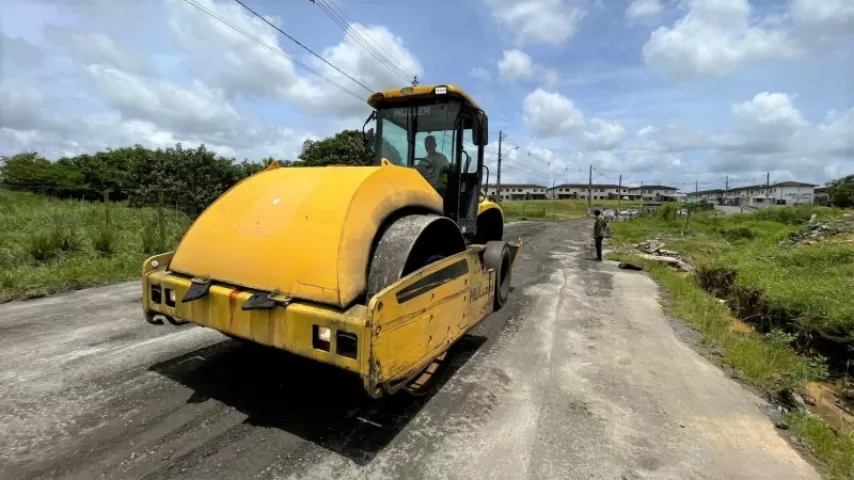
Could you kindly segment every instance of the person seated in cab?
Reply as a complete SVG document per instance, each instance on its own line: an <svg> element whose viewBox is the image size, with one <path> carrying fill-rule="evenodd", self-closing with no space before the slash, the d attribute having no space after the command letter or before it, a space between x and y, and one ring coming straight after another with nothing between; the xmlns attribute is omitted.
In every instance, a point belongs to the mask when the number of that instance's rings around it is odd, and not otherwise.
<svg viewBox="0 0 854 480"><path fill-rule="evenodd" d="M448 175L450 172L450 164L446 156L436 150L436 138L432 135L428 135L424 141L424 145L427 152L427 156L417 163L416 167L429 183L436 189L439 194L443 196L446 192L448 184Z"/></svg>

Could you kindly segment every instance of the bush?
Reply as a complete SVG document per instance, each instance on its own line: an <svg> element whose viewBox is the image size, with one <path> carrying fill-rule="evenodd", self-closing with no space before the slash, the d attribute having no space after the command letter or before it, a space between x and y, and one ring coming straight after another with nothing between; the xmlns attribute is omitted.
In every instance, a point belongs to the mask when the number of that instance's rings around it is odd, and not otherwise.
<svg viewBox="0 0 854 480"><path fill-rule="evenodd" d="M82 242L76 228L72 223L54 218L51 226L45 230L40 232L34 236L28 246L28 252L33 259L39 263L49 263L53 261L63 254L77 251L81 248Z"/></svg>
<svg viewBox="0 0 854 480"><path fill-rule="evenodd" d="M753 229L746 226L732 226L730 227L723 227L719 229L719 234L729 241L751 240L757 236Z"/></svg>
<svg viewBox="0 0 854 480"><path fill-rule="evenodd" d="M795 226L807 223L814 214L821 215L826 211L820 207L806 206L774 207L759 210L751 215L755 220L763 220L772 221Z"/></svg>
<svg viewBox="0 0 854 480"><path fill-rule="evenodd" d="M116 236L113 230L106 226L97 228L93 231L91 241L96 252L103 256L109 256L115 253Z"/></svg>
<svg viewBox="0 0 854 480"><path fill-rule="evenodd" d="M679 209L683 208L681 204L666 203L659 206L658 207L653 214L653 216L663 219L667 221L672 221L678 218L677 214Z"/></svg>

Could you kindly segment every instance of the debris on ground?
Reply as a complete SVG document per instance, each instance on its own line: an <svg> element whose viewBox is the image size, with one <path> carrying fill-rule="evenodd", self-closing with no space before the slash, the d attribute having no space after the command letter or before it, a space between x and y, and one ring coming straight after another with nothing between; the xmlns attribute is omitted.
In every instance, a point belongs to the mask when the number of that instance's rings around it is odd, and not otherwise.
<svg viewBox="0 0 854 480"><path fill-rule="evenodd" d="M819 219L817 215L813 214L807 224L803 229L790 233L788 239L782 240L779 244L780 247L802 244L810 245L820 243L830 238L845 234L850 234L854 233L854 215L850 214L846 214L835 218L829 218Z"/></svg>
<svg viewBox="0 0 854 480"><path fill-rule="evenodd" d="M643 253L639 257L649 260L666 263L677 270L687 272L693 271L693 267L682 259L682 258L677 252L663 249L664 244L660 241L655 239L650 239L635 245L635 248Z"/></svg>
<svg viewBox="0 0 854 480"><path fill-rule="evenodd" d="M634 264L630 263L622 262L618 264L618 268L627 270L642 271L643 267L639 265Z"/></svg>

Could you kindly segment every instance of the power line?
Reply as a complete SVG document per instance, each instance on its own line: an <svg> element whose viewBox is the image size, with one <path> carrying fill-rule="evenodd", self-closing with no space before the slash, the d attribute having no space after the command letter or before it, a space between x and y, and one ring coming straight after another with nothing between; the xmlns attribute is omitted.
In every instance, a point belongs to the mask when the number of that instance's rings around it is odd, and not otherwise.
<svg viewBox="0 0 854 480"><path fill-rule="evenodd" d="M216 19L263 47L281 56L288 61L310 72L329 83L341 89L360 101L364 101L364 97L356 93L330 79L313 69L291 58L279 49L268 44L253 36L239 27L231 23L215 13L214 13L192 0L182 0L193 6L200 11L211 17Z"/></svg>
<svg viewBox="0 0 854 480"><path fill-rule="evenodd" d="M372 94L375 90L368 87L365 84L346 73L306 46L264 17L240 0L233 0L238 4L271 27L304 49L323 62L365 89L365 90Z"/></svg>
<svg viewBox="0 0 854 480"><path fill-rule="evenodd" d="M399 62L390 59L382 53L368 40L361 36L356 27L344 17L343 13L339 11L332 5L324 0L309 0L318 7L349 36L379 62L390 70L395 75L407 82L413 80L414 75L398 65Z"/></svg>
<svg viewBox="0 0 854 480"><path fill-rule="evenodd" d="M388 51L381 46L372 42L369 35L356 25L343 11L339 9L329 0L310 0L316 3L318 1L325 6L336 16L343 21L346 26L350 29L355 36L359 38L378 54L390 62L390 66L404 74L404 76L413 79L417 76L414 73L400 66L400 62L396 61Z"/></svg>

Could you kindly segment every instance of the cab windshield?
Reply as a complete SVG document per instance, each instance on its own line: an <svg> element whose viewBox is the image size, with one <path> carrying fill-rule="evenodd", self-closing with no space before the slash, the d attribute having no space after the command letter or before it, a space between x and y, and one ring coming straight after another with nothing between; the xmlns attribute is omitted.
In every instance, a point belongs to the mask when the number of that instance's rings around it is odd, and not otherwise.
<svg viewBox="0 0 854 480"><path fill-rule="evenodd" d="M440 194L444 195L448 185L448 176L454 169L455 147L457 142L455 125L461 108L460 104L455 102L439 102L430 104L408 105L382 108L377 111L379 140L377 144L379 157L401 166L416 168Z"/></svg>

